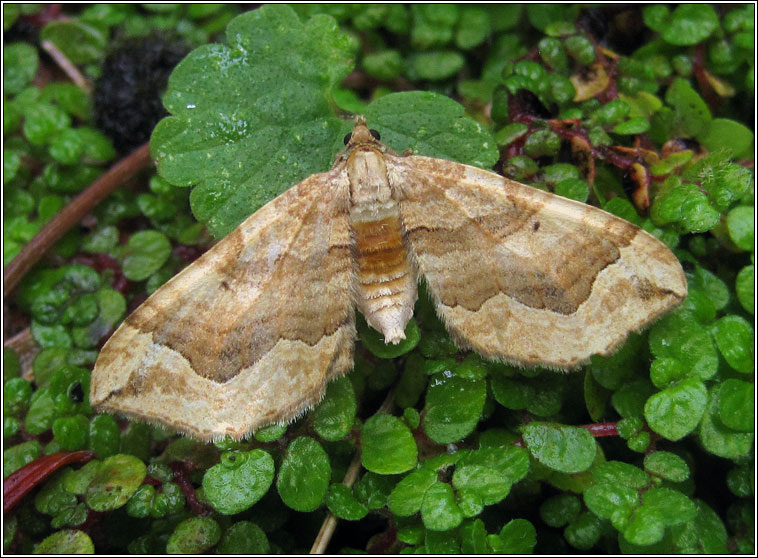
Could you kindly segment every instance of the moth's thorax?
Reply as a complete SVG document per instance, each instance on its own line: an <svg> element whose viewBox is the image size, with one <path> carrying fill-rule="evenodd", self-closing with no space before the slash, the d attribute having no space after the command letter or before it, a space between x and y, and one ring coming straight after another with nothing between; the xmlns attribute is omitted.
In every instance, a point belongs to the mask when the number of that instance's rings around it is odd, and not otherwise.
<svg viewBox="0 0 758 558"><path fill-rule="evenodd" d="M387 343L397 343L405 338L404 330L412 315L417 295L417 272L409 256L404 241L398 204L388 177L383 152L368 146L358 146L348 155L347 166L350 188L350 220L354 255L357 266L357 304L370 326L382 333Z"/></svg>

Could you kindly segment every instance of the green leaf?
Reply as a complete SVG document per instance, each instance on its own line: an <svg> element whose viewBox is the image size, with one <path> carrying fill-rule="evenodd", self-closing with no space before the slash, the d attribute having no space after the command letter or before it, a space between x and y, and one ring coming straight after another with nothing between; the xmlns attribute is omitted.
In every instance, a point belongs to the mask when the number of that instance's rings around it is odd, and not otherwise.
<svg viewBox="0 0 758 558"><path fill-rule="evenodd" d="M257 525L249 521L240 521L235 523L225 531L216 549L216 553L221 555L240 554L270 554L270 544L264 531Z"/></svg>
<svg viewBox="0 0 758 558"><path fill-rule="evenodd" d="M731 378L724 381L721 385L719 393L719 418L724 425L734 430L742 432L753 432L755 423L754 417L755 399L754 395L755 385L741 380Z"/></svg>
<svg viewBox="0 0 758 558"><path fill-rule="evenodd" d="M369 508L355 498L350 488L344 484L340 483L335 483L330 486L329 491L326 497L326 504L330 511L336 516L342 519L351 520L360 520L368 514Z"/></svg>
<svg viewBox="0 0 758 558"><path fill-rule="evenodd" d="M256 440L263 443L276 441L282 437L287 430L287 424L273 424L256 430L254 436Z"/></svg>
<svg viewBox="0 0 758 558"><path fill-rule="evenodd" d="M490 32L490 17L486 11L474 8L469 8L462 11L461 16L457 24L457 29L455 39L456 45L463 50L468 50L480 44L486 40Z"/></svg>
<svg viewBox="0 0 758 558"><path fill-rule="evenodd" d="M637 545L648 545L653 544L659 541L663 538L665 531L665 522L660 512L654 508L642 506L634 510L628 522L623 529L623 535L626 540Z"/></svg>
<svg viewBox="0 0 758 558"><path fill-rule="evenodd" d="M72 83L60 82L51 82L46 84L42 93L41 100L46 101L51 101L58 105L71 115L76 116L82 119L87 119L91 110L90 99L84 89ZM79 131L87 130L86 137L96 137L93 134L107 142L108 141L103 135L92 128L83 127L76 130Z"/></svg>
<svg viewBox="0 0 758 558"><path fill-rule="evenodd" d="M412 434L406 425L396 417L384 414L379 414L371 417L366 421L361 432L362 458L363 465L367 470L381 474L392 474L401 473L409 470L415 466L417 462L418 450Z"/></svg>
<svg viewBox="0 0 758 558"><path fill-rule="evenodd" d="M740 249L748 251L753 250L755 238L754 233L754 220L755 208L752 206L737 206L728 213L726 220L727 229L730 238Z"/></svg>
<svg viewBox="0 0 758 558"><path fill-rule="evenodd" d="M465 59L461 53L454 51L433 51L413 54L407 61L409 77L415 80L419 79L424 80L439 81L454 77L464 65Z"/></svg>
<svg viewBox="0 0 758 558"><path fill-rule="evenodd" d="M691 542L689 546L698 553L707 554L724 554L728 552L727 545L727 531L722 521L716 513L708 505L703 502L698 500L696 502L698 509L698 514L693 523L692 533L686 533L693 536L694 541Z"/></svg>
<svg viewBox="0 0 758 558"><path fill-rule="evenodd" d="M489 535L488 540L495 553L504 554L529 554L533 553L536 542L536 531L533 525L528 521L524 519L513 519L506 524L497 536Z"/></svg>
<svg viewBox="0 0 758 558"><path fill-rule="evenodd" d="M98 25L87 23L79 19L54 20L45 26L40 33L40 38L54 43L73 64L84 64L98 61L102 56L107 44L108 35L105 29Z"/></svg>
<svg viewBox="0 0 758 558"><path fill-rule="evenodd" d="M667 91L665 96L666 102L674 108L678 125L682 133L693 138L708 130L712 118L709 108L702 98L690 85L687 80L676 78Z"/></svg>
<svg viewBox="0 0 758 558"><path fill-rule="evenodd" d="M575 473L583 471L590 467L595 458L597 446L591 434L585 429L557 424L538 422L534 421L524 426L522 430L524 441L528 450L539 462L554 470L565 473Z"/></svg>
<svg viewBox="0 0 758 558"><path fill-rule="evenodd" d="M564 197L582 202L586 202L589 195L589 187L585 181L577 178L569 178L559 182L555 188L555 193Z"/></svg>
<svg viewBox="0 0 758 558"><path fill-rule="evenodd" d="M94 554L95 550L93 542L85 532L77 530L63 530L54 533L46 538L34 547L32 554L50 555L63 554L73 555L78 554Z"/></svg>
<svg viewBox="0 0 758 558"><path fill-rule="evenodd" d="M603 532L603 523L598 517L588 511L580 515L576 520L571 522L564 530L564 535L568 543L575 548L582 550L588 550L595 546Z"/></svg>
<svg viewBox="0 0 758 558"><path fill-rule="evenodd" d="M33 108L28 110L25 114L23 129L24 134L31 144L37 146L43 145L51 140L61 132L71 125L71 119L63 110L54 105L43 103L37 103Z"/></svg>
<svg viewBox="0 0 758 558"><path fill-rule="evenodd" d="M754 140L754 135L752 131L742 124L733 120L720 118L714 118L711 122L707 132L699 136L699 141L708 151L713 152L723 149L728 150L734 159L740 159L748 155Z"/></svg>
<svg viewBox="0 0 758 558"><path fill-rule="evenodd" d="M94 128L84 127L80 127L76 129L78 137L84 148L84 152L85 160L90 160L96 162L107 162L115 156L115 150L110 141L104 134Z"/></svg>
<svg viewBox="0 0 758 558"><path fill-rule="evenodd" d="M517 410L526 409L530 401L534 400L535 392L534 387L519 378L509 378L502 374L493 374L490 380L490 385L494 398L499 404L508 409Z"/></svg>
<svg viewBox="0 0 758 558"><path fill-rule="evenodd" d="M247 452L233 451L226 452L223 456L220 463L208 469L203 478L203 489L210 504L221 513L229 515L239 513L249 508L259 501L268 490L274 478L274 461L269 453L259 449Z"/></svg>
<svg viewBox="0 0 758 558"><path fill-rule="evenodd" d="M682 482L686 480L690 477L690 472L688 464L683 459L674 453L659 450L645 456L644 464L645 470L649 473L673 482Z"/></svg>
<svg viewBox="0 0 758 558"><path fill-rule="evenodd" d="M280 467L277 479L277 489L284 503L295 510L303 512L312 511L320 506L328 490L331 473L331 467L328 456L321 445L315 440L309 437L301 436L289 444L285 457Z"/></svg>
<svg viewBox="0 0 758 558"><path fill-rule="evenodd" d="M465 108L451 99L440 94L424 91L414 91L387 95L368 105L365 115L371 127L381 132L382 141L399 153L411 150L416 154L447 159L483 168L491 168L500 156L491 133L475 121L465 116Z"/></svg>
<svg viewBox="0 0 758 558"><path fill-rule="evenodd" d="M695 270L691 275L688 275L688 287L703 290L712 302L717 310L723 309L728 303L730 299L729 287L718 277L711 272L701 266L696 265Z"/></svg>
<svg viewBox="0 0 758 558"><path fill-rule="evenodd" d="M694 45L708 38L719 26L718 14L710 4L684 4L677 7L661 30L662 36L665 41L673 45L684 46Z"/></svg>
<svg viewBox="0 0 758 558"><path fill-rule="evenodd" d="M50 141L49 152L51 157L62 164L73 165L79 161L84 151L84 145L77 131L77 130L70 128L63 131Z"/></svg>
<svg viewBox="0 0 758 558"><path fill-rule="evenodd" d="M612 132L623 135L631 135L644 133L648 131L650 127L649 119L641 117L636 117L616 125L612 128Z"/></svg>
<svg viewBox="0 0 758 558"><path fill-rule="evenodd" d="M39 442L35 440L30 440L5 449L3 453L3 471L4 477L6 477L39 457L41 453L41 447Z"/></svg>
<svg viewBox="0 0 758 558"><path fill-rule="evenodd" d="M141 485L130 499L127 505L127 514L131 517L141 518L148 517L151 511L156 493L155 488L151 485Z"/></svg>
<svg viewBox="0 0 758 558"><path fill-rule="evenodd" d="M178 524L169 539L166 545L166 553L171 554L198 554L203 553L218 543L221 537L221 529L218 523L212 519L208 518L198 518L196 517L187 519Z"/></svg>
<svg viewBox="0 0 758 558"><path fill-rule="evenodd" d="M193 51L175 68L163 100L172 116L162 120L154 130L150 145L161 176L175 185L196 185L190 197L193 211L215 236L224 236L258 208L284 190L310 175L327 170L351 124L336 118L330 105L330 95L352 68L354 42L340 31L332 17L318 15L303 23L287 5L267 5L240 15L229 23L226 30L227 44L207 44Z"/></svg>
<svg viewBox="0 0 758 558"><path fill-rule="evenodd" d="M14 95L22 91L33 79L37 72L39 60L38 59L37 49L33 46L24 42L17 42L5 46L3 53L3 89L5 94L10 95Z"/></svg>
<svg viewBox="0 0 758 558"><path fill-rule="evenodd" d="M427 386L427 379L424 373L424 368L425 360L419 355L414 353L408 356L405 362L404 368L400 379L397 383L395 399L397 406L404 409L414 407ZM422 339L427 336L426 333Z"/></svg>
<svg viewBox="0 0 758 558"><path fill-rule="evenodd" d="M599 464L593 471L593 478L599 483L615 484L639 490L643 488L649 484L649 479L645 472L638 468L630 464L618 461L609 461Z"/></svg>
<svg viewBox="0 0 758 558"><path fill-rule="evenodd" d="M399 76L403 69L404 64L401 55L397 50L391 49L387 49L379 52L367 54L363 59L363 66L367 73L381 80L389 80L394 79Z"/></svg>
<svg viewBox="0 0 758 558"><path fill-rule="evenodd" d="M753 372L755 359L754 348L755 335L752 325L742 317L734 315L727 315L716 322L713 326L713 332L716 343L721 353L732 368L745 374Z"/></svg>
<svg viewBox="0 0 758 558"><path fill-rule="evenodd" d="M555 528L559 528L577 519L582 509L581 501L575 495L564 493L549 498L542 503L540 507L540 515L543 521L549 526Z"/></svg>
<svg viewBox="0 0 758 558"><path fill-rule="evenodd" d="M658 321L650 330L649 341L651 353L658 358L670 358L678 361L689 376L703 380L709 379L715 375L718 369L718 356L711 337L691 314L684 312L675 312Z"/></svg>
<svg viewBox="0 0 758 558"><path fill-rule="evenodd" d="M427 529L424 535L424 551L433 555L460 554L460 545L458 541L457 531L436 531Z"/></svg>
<svg viewBox="0 0 758 558"><path fill-rule="evenodd" d="M524 479L529 471L529 456L526 450L520 447L495 445L491 447L483 447L468 454L460 459L460 465L479 465L496 470L507 477L512 484ZM480 436L480 444L482 439Z"/></svg>
<svg viewBox="0 0 758 558"><path fill-rule="evenodd" d="M354 487L354 493L359 500L367 505L369 509L374 510L382 508L386 506L391 492L395 485L396 479L371 472L366 472Z"/></svg>
<svg viewBox="0 0 758 558"><path fill-rule="evenodd" d="M427 490L437 482L437 471L429 468L422 468L405 476L395 487L391 493L389 499L389 508L396 516L409 516L414 514L420 510Z"/></svg>
<svg viewBox="0 0 758 558"><path fill-rule="evenodd" d="M428 530L435 531L447 531L456 527L463 521L463 515L460 509L456 503L452 487L445 483L439 482L435 482L425 493L421 509L421 515L424 525Z"/></svg>
<svg viewBox="0 0 758 558"><path fill-rule="evenodd" d="M94 478L87 489L86 498L87 505L94 510L104 512L116 509L126 504L129 499L141 484L146 474L146 465L134 455L118 454L104 460Z"/></svg>
<svg viewBox="0 0 758 558"><path fill-rule="evenodd" d="M71 332L74 342L78 347L87 348L93 348L111 331L124 315L126 311L126 300L121 293L108 287L103 287L96 292L94 297L100 312L95 319L85 326L72 328Z"/></svg>
<svg viewBox="0 0 758 558"><path fill-rule="evenodd" d="M643 8L642 12L644 23L653 30L659 32L663 31L670 12L669 8L665 5L648 5Z"/></svg>
<svg viewBox="0 0 758 558"><path fill-rule="evenodd" d="M490 549L487 540L487 532L484 523L480 518L473 520L465 520L460 527L459 531L461 538L461 553L464 555L485 554L489 553Z"/></svg>
<svg viewBox="0 0 758 558"><path fill-rule="evenodd" d="M4 413L18 414L27 409L31 399L33 389L30 382L22 378L12 378L4 383L3 397Z"/></svg>
<svg viewBox="0 0 758 558"><path fill-rule="evenodd" d="M720 386L716 386L710 390L708 407L700 424L699 433L701 442L707 451L721 457L733 459L746 455L751 449L754 437L753 432L740 432L733 430L722 423L719 416L720 402Z"/></svg>
<svg viewBox="0 0 758 558"><path fill-rule="evenodd" d="M642 493L642 506L647 507L657 512L667 526L675 525L687 522L695 518L697 514L697 509L694 503L690 498L678 491L668 488L652 488Z"/></svg>
<svg viewBox="0 0 758 558"><path fill-rule="evenodd" d="M707 399L707 390L702 382L694 378L689 378L676 385L668 388L651 396L646 403L644 411L646 419L651 429L665 438L674 441L680 439L694 430L697 426L706 409Z"/></svg>
<svg viewBox="0 0 758 558"><path fill-rule="evenodd" d="M425 414L423 425L425 431L430 438L436 442L441 443L457 442L471 433L479 422L486 398L486 381L482 380L467 379L457 375L442 373L433 376L426 395Z"/></svg>
<svg viewBox="0 0 758 558"><path fill-rule="evenodd" d="M355 420L357 406L353 386L348 377L344 376L331 382L327 388L325 398L313 412L313 427L317 434L326 440L335 441L344 438L350 431Z"/></svg>
<svg viewBox="0 0 758 558"><path fill-rule="evenodd" d="M742 268L736 278L736 282L735 286L737 297L740 303L745 310L752 314L754 311L755 296L754 295L755 280L754 271L754 265L749 265Z"/></svg>
<svg viewBox="0 0 758 558"><path fill-rule="evenodd" d="M466 491L474 494L479 497L484 505L492 505L506 498L511 488L511 481L499 471L491 468L478 465L465 466L457 467L453 476L453 485L457 491Z"/></svg>
<svg viewBox="0 0 758 558"><path fill-rule="evenodd" d="M171 252L171 243L165 235L155 230L145 230L133 234L129 239L123 261L123 273L129 280L140 281L146 279L161 268L170 256Z"/></svg>
<svg viewBox="0 0 758 558"><path fill-rule="evenodd" d="M754 492L754 477L755 477L753 468L749 466L743 466L741 467L735 467L730 470L727 475L727 485L732 493L739 497L751 497Z"/></svg>
<svg viewBox="0 0 758 558"><path fill-rule="evenodd" d="M57 415L55 407L55 401L46 388L42 388L37 390L32 398L30 406L24 421L25 428L28 433L34 435L39 435L51 428L53 421Z"/></svg>
<svg viewBox="0 0 758 558"><path fill-rule="evenodd" d="M101 465L101 461L93 460L77 470L71 469L66 469L62 476L61 485L63 489L67 492L78 495L86 494L87 488L94 478Z"/></svg>
<svg viewBox="0 0 758 558"><path fill-rule="evenodd" d="M53 423L52 428L55 441L59 444L62 449L71 451L85 449L88 440L89 428L89 420L84 415L76 415L71 417L58 417Z"/></svg>
<svg viewBox="0 0 758 558"><path fill-rule="evenodd" d="M606 519L611 519L617 516L627 515L638 503L639 499L637 490L622 485L610 483L600 483L588 487L584 493L584 499L585 503L590 510L599 517Z"/></svg>

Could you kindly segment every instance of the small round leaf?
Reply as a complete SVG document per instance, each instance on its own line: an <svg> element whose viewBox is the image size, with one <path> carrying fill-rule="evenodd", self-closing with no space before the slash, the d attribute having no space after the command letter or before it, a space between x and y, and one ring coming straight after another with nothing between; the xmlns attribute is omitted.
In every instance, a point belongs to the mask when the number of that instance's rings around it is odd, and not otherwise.
<svg viewBox="0 0 758 558"><path fill-rule="evenodd" d="M550 468L565 473L575 473L583 471L589 468L594 460L597 450L597 446L591 434L585 429L557 424L538 422L532 422L523 427L523 437L527 448L538 461Z"/></svg>
<svg viewBox="0 0 758 558"><path fill-rule="evenodd" d="M688 378L680 383L655 394L649 398L645 405L644 411L645 417L653 431L670 440L675 441L680 439L695 429L704 413L707 402L707 390L702 382L694 378Z"/></svg>
<svg viewBox="0 0 758 558"><path fill-rule="evenodd" d="M239 521L228 528L222 537L216 549L216 553L221 555L238 554L270 554L270 544L264 531L257 525L249 521Z"/></svg>
<svg viewBox="0 0 758 558"><path fill-rule="evenodd" d="M166 553L171 554L199 554L206 551L218 543L221 536L221 529L218 523L212 519L208 518L199 518L195 517L183 521L179 524L171 535L166 546Z"/></svg>
<svg viewBox="0 0 758 558"><path fill-rule="evenodd" d="M415 466L417 462L418 450L412 434L403 421L391 415L379 414L369 418L364 425L361 434L362 453L361 457L363 465L367 470L381 474L392 474L401 473L409 470Z"/></svg>
<svg viewBox="0 0 758 558"><path fill-rule="evenodd" d="M360 520L368 514L368 507L361 502L357 501L350 488L344 484L340 483L335 483L330 486L326 499L326 504L330 511L336 516L342 519L351 520Z"/></svg>
<svg viewBox="0 0 758 558"><path fill-rule="evenodd" d="M288 506L298 511L305 512L312 511L320 506L328 490L331 473L331 467L328 456L322 446L314 439L302 436L298 438L289 444L285 457L280 467L276 485L283 502Z"/></svg>
<svg viewBox="0 0 758 558"><path fill-rule="evenodd" d="M421 509L421 514L422 520L426 528L431 531L447 531L456 527L463 521L463 514L455 501L455 496L452 487L446 483L436 482L433 486L428 489L424 497Z"/></svg>
<svg viewBox="0 0 758 558"><path fill-rule="evenodd" d="M129 280L140 281L146 279L161 268L168 258L171 252L171 245L168 239L164 234L154 230L146 230L135 233L129 238L123 263L123 273Z"/></svg>
<svg viewBox="0 0 758 558"><path fill-rule="evenodd" d="M64 554L72 555L79 554L95 554L94 544L91 539L85 532L77 530L63 530L52 534L39 543L33 550L33 554L49 555Z"/></svg>
<svg viewBox="0 0 758 558"><path fill-rule="evenodd" d="M210 468L204 475L202 484L206 496L212 506L222 514L235 514L250 508L254 504L267 492L274 478L274 461L269 453L258 448L249 452L230 451L225 454L227 458L220 463Z"/></svg>

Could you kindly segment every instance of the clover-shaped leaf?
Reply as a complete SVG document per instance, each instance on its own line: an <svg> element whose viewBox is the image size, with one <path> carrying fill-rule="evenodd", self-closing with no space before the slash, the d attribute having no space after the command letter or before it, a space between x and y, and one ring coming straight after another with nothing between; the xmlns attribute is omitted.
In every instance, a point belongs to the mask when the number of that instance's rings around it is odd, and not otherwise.
<svg viewBox="0 0 758 558"><path fill-rule="evenodd" d="M303 24L289 6L271 5L238 16L226 27L227 44L209 44L194 50L174 69L163 101L172 115L160 122L153 133L151 149L163 177L175 185L196 185L191 197L194 213L218 236L225 234L265 202L309 175L328 169L335 154L340 149L341 131L348 131L351 124L338 120L330 104L331 92L352 67L352 43L329 16L317 15Z"/></svg>
<svg viewBox="0 0 758 558"><path fill-rule="evenodd" d="M353 44L330 16L316 15L303 24L289 6L271 5L236 17L227 28L227 45L206 45L193 51L177 66L170 79L164 102L171 115L158 124L151 139L151 150L163 178L178 186L195 185L190 198L194 214L217 236L223 236L263 204L311 174L328 170L337 152L342 148L342 138L352 127L352 122L338 119L331 101L336 88L352 66ZM464 117L464 107L444 96L429 92L410 92L388 95L367 106L365 113L371 127L378 129L389 146L400 152L410 148L419 154L445 157L490 168L499 157L492 135L473 120Z"/></svg>

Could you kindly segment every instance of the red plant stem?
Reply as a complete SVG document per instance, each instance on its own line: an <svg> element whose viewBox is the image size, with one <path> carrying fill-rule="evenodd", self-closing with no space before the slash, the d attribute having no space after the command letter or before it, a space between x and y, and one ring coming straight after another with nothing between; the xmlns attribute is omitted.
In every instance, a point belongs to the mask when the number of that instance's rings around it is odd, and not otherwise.
<svg viewBox="0 0 758 558"><path fill-rule="evenodd" d="M3 503L4 515L12 510L19 501L34 488L61 467L73 463L87 463L95 457L94 452L84 450L83 451L65 452L56 453L38 458L11 474L3 483Z"/></svg>
<svg viewBox="0 0 758 558"><path fill-rule="evenodd" d="M86 215L95 206L117 188L150 163L149 144L144 144L116 164L90 186L73 199L59 214L43 227L10 263L4 268L4 297L8 296L31 267L40 260L53 244Z"/></svg>
<svg viewBox="0 0 758 558"><path fill-rule="evenodd" d="M187 468L185 464L181 462L174 462L169 465L173 472L173 478L182 491L191 510L195 515L204 516L208 514L209 510L201 503L197 497L196 491L187 477Z"/></svg>
<svg viewBox="0 0 758 558"><path fill-rule="evenodd" d="M615 436L619 436L618 430L617 430L615 422L606 422L604 423L599 423L579 426L592 433L593 437Z"/></svg>
<svg viewBox="0 0 758 558"><path fill-rule="evenodd" d="M594 438L609 436L619 436L619 434L615 422L607 422L603 423L599 423L577 426L590 432ZM524 441L520 439L511 444L518 447L525 447Z"/></svg>

